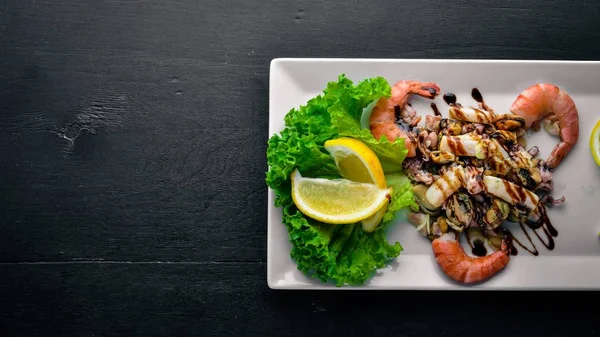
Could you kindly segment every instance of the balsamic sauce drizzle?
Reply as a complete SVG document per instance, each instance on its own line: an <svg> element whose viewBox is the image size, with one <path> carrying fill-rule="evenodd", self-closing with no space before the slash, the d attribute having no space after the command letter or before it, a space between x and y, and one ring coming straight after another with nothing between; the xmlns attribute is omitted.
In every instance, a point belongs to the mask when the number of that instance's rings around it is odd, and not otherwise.
<svg viewBox="0 0 600 337"><path fill-rule="evenodd" d="M477 88L473 88L471 94L472 98L478 102L484 104L484 101L482 96L480 92Z"/></svg>
<svg viewBox="0 0 600 337"><path fill-rule="evenodd" d="M549 250L553 250L555 247L554 238L558 236L558 231L553 226L547 214L547 211L544 205L540 204L538 206L538 210L541 216L539 221L535 222L531 221L523 221L519 222L520 228L522 229L530 244L534 248L529 248L517 239L514 236L511 232L507 230L507 233L511 255L518 255L518 250L514 245L515 241L519 246L535 256L540 255L526 228L530 228L542 244ZM538 230L541 228L546 240L543 240Z"/></svg>
<svg viewBox="0 0 600 337"><path fill-rule="evenodd" d="M398 122L402 120L401 115L401 109L399 105L395 105L394 107L395 117L396 121Z"/></svg>
<svg viewBox="0 0 600 337"><path fill-rule="evenodd" d="M456 104L457 100L456 95L452 93L447 93L443 95L444 102L445 101L448 105L452 105Z"/></svg>
<svg viewBox="0 0 600 337"><path fill-rule="evenodd" d="M487 251L485 247L484 242L478 239L472 242L468 231L466 231L465 234L468 243L471 248L473 256L474 255L480 257L486 256L487 255Z"/></svg>
<svg viewBox="0 0 600 337"><path fill-rule="evenodd" d="M440 111L435 103L431 103L431 107L434 112L435 116L442 116L441 112Z"/></svg>
<svg viewBox="0 0 600 337"><path fill-rule="evenodd" d="M471 97L479 103L480 103L483 108L487 110L489 110L489 109L485 102L481 93L477 88L473 88L471 92ZM457 98L455 94L451 93L447 93L443 95L444 102L445 101L449 106L457 105Z"/></svg>
<svg viewBox="0 0 600 337"><path fill-rule="evenodd" d="M489 111L491 110L486 104L484 101L483 96L482 96L480 91L476 88L473 88L471 94L472 98L482 105L481 106L481 107L486 110Z"/></svg>

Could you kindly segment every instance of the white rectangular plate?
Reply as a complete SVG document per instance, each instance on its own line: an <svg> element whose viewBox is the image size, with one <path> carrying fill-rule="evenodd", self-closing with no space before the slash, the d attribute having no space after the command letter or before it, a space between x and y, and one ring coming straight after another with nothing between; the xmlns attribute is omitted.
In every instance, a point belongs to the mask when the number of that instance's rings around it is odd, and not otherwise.
<svg viewBox="0 0 600 337"><path fill-rule="evenodd" d="M570 93L578 108L580 119L580 134L578 143L554 173L555 198L565 195L567 201L563 206L549 210L549 215L558 233L553 250L549 250L529 231L540 254L534 257L521 248L504 270L486 282L473 286L465 286L454 283L441 273L434 259L429 240L418 234L401 213L391 227L388 240L400 242L404 249L400 256L363 286L337 288L329 284L323 284L302 274L290 256L290 245L285 227L281 221L281 210L273 206L273 191L269 189L268 202L268 257L267 277L268 285L274 289L356 289L389 290L399 289L432 290L582 290L600 289L600 241L597 234L600 230L600 168L594 164L589 147L589 138L593 126L600 117L600 62L586 61L450 60L337 59L275 59L271 64L270 75L269 136L279 132L284 126L283 118L290 109L304 104L311 98L321 93L329 81L335 81L341 73L356 83L364 78L383 76L392 85L397 81L405 79L436 82L443 91L435 101L445 117L448 107L441 97L445 93L455 93L462 105L476 105L470 94L474 86L480 90L487 104L497 112L508 112L510 105L521 91L533 84L543 82L553 83ZM542 129L528 138L528 147L536 145L540 148L540 156L545 159L559 139L552 137ZM431 114L430 100L414 96L410 101L420 115ZM517 226L513 232L522 242L526 240Z"/></svg>

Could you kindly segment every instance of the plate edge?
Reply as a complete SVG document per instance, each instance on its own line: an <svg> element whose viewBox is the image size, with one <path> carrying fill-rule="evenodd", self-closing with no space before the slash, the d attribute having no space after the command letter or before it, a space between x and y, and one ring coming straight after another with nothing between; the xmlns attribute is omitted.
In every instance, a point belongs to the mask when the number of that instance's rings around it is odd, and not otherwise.
<svg viewBox="0 0 600 337"><path fill-rule="evenodd" d="M434 58L354 58L350 57L346 58L342 57L328 58L318 57L314 58L308 57L279 57L271 59L270 66L271 72L274 65L289 62L387 62L410 63L418 62L421 63L494 63L517 64L585 64L600 65L600 60L578 60L556 59L487 59L465 58L450 59Z"/></svg>

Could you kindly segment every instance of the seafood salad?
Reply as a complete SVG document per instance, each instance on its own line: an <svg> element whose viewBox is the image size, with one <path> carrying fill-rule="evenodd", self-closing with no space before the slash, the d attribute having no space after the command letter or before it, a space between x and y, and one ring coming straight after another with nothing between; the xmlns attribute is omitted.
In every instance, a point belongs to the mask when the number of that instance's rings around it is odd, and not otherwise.
<svg viewBox="0 0 600 337"><path fill-rule="evenodd" d="M386 231L401 210L407 210L407 219L430 245L438 267L451 280L463 285L483 282L500 273L521 250L538 256L537 240L551 251L558 233L550 221L547 210L569 201L563 196L555 196L553 175L579 139L579 117L575 103L564 90L552 84L536 84L517 94L514 101L506 110L488 105L477 88L470 93L476 104L466 106L452 93L443 93L438 83L402 80L392 84L382 77L367 78L355 84L342 73L336 81L329 82L323 92L297 108L293 108L284 116L285 128L268 140L266 183L274 193L274 207L281 207L282 225L286 228L291 246L290 257L301 272L322 282L333 282L336 286L364 284L404 250L400 242L388 240ZM541 158L536 144L527 144L526 135L543 127L560 139L547 158ZM429 113L417 112L408 100L414 95L432 101ZM448 110L443 114L433 100L442 96ZM513 231L521 231L524 235L514 236ZM470 249L460 242L464 237Z"/></svg>
<svg viewBox="0 0 600 337"><path fill-rule="evenodd" d="M518 246L535 255L539 253L532 243L528 228L549 250L554 247L553 238L558 236L547 215L547 208L557 207L566 201L565 197L553 198L553 170L557 168L579 139L579 118L575 104L566 92L551 84L536 84L519 93L508 112L496 111L485 103L482 95L475 87L472 91L472 98L478 102L477 106L463 106L452 93L442 95L448 106L448 118L444 118L435 104L431 104L433 113L421 116L406 102L412 94L431 99L440 95L441 90L436 83L402 80L393 85L391 97L380 99L373 108L369 121L370 129L375 138L386 137L390 142L399 137L405 140L407 155L403 163L403 170L411 182L413 194L418 206L408 213L408 219L424 237L430 240L435 259L443 272L454 281L465 284L481 282L490 278L506 267L512 256L517 254ZM525 139L527 129L537 131L542 124L549 133L559 136L560 140L547 159L539 158L537 146L528 146ZM505 221L518 223L531 244L522 243L503 225ZM460 243L459 236L464 234L473 254L467 254ZM492 251L488 252L485 246L490 247Z"/></svg>

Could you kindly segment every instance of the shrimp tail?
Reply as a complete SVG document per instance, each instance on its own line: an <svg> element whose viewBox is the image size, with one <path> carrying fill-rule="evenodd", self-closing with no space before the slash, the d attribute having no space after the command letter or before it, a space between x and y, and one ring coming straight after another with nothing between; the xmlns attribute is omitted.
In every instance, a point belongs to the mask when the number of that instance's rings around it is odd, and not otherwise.
<svg viewBox="0 0 600 337"><path fill-rule="evenodd" d="M574 144L562 141L554 147L545 164L549 169L555 169L559 165L569 152L574 145Z"/></svg>
<svg viewBox="0 0 600 337"><path fill-rule="evenodd" d="M425 98L432 99L433 99L439 94L441 90L440 88L436 83L432 82L417 82L416 86L418 86L413 92L413 93Z"/></svg>

